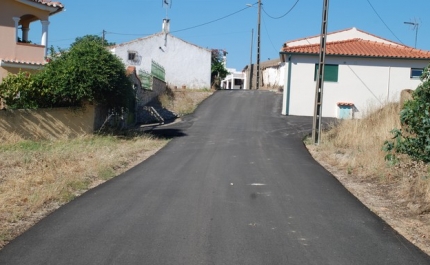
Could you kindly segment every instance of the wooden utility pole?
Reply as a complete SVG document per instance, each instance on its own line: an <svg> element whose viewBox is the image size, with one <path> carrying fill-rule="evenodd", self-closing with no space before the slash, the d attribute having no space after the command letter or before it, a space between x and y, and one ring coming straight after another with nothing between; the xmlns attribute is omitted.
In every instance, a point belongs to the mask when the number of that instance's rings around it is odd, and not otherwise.
<svg viewBox="0 0 430 265"><path fill-rule="evenodd" d="M261 32L260 28L261 22L261 0L258 0L258 21L257 32L258 30L257 37L257 67L256 71L257 71L256 89L259 89L260 81L260 38Z"/></svg>
<svg viewBox="0 0 430 265"><path fill-rule="evenodd" d="M105 43L105 38L106 32L103 28L102 35L102 44L104 47Z"/></svg>
<svg viewBox="0 0 430 265"><path fill-rule="evenodd" d="M323 0L323 8L321 30L320 45L319 56L319 60L316 79L315 100L313 121L312 134L312 139L315 144L319 144L321 139L321 128L322 110L323 96L324 78L325 58L326 50L327 32L328 16L328 12L329 0Z"/></svg>
<svg viewBox="0 0 430 265"><path fill-rule="evenodd" d="M250 56L250 60L249 77L249 90L253 89L252 88L253 72L252 55L253 45L253 41L254 29L252 29L251 36L251 43Z"/></svg>

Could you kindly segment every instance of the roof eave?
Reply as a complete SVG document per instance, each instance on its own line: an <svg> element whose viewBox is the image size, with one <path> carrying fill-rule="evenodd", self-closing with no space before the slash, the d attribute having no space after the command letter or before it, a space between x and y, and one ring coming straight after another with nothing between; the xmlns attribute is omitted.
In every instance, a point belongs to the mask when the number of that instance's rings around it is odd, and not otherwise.
<svg viewBox="0 0 430 265"><path fill-rule="evenodd" d="M364 58L384 59L399 59L418 60L430 60L430 56L429 58L416 58L408 57L388 56L374 56L358 55L354 55L336 54L326 54L326 57L345 57ZM280 54L281 58L283 54L284 55L296 55L315 56L319 56L319 54L315 53L307 53L291 52L281 51Z"/></svg>
<svg viewBox="0 0 430 265"><path fill-rule="evenodd" d="M0 61L0 65L1 67L18 68L25 69L38 70L43 68L45 66L42 64L33 64L14 62L6 62L2 60Z"/></svg>
<svg viewBox="0 0 430 265"><path fill-rule="evenodd" d="M58 6L56 7L50 6L35 2L26 0L16 0L19 2L26 5L45 11L49 11L50 15L53 15L63 11L64 10L64 6Z"/></svg>

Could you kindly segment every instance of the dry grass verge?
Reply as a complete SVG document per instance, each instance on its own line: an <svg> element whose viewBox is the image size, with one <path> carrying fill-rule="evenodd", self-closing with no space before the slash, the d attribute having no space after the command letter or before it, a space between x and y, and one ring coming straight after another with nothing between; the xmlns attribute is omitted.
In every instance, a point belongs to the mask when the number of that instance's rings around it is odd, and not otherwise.
<svg viewBox="0 0 430 265"><path fill-rule="evenodd" d="M157 139L143 135L133 137L97 136L88 136L72 140L46 141L41 142L31 141L22 141L17 143L1 144L0 150L0 247L35 223L47 214L61 205L68 202L85 191L121 173L131 166L151 155L167 143L167 140Z"/></svg>
<svg viewBox="0 0 430 265"><path fill-rule="evenodd" d="M11 240L29 228L48 214L88 190L118 175L146 159L164 146L169 140L155 138L145 134L136 134L128 136L92 135L70 140L65 139L52 141L23 141L18 137L11 136L0 144L0 249ZM167 102L176 108L171 111L181 110L176 113L191 113L199 103L214 92L208 91L192 91L188 90L175 92Z"/></svg>
<svg viewBox="0 0 430 265"><path fill-rule="evenodd" d="M180 116L192 113L201 101L202 101L208 97L213 94L214 90L200 89L195 89L191 90L183 89L173 89L168 88L165 94L159 95L159 100L164 108L168 109L173 112Z"/></svg>
<svg viewBox="0 0 430 265"><path fill-rule="evenodd" d="M330 171L356 196L373 211L379 215L389 224L408 239L430 255L430 181L429 166L422 163L415 162L404 156L400 156L400 163L396 165L390 165L384 158L386 154L382 149L384 142L392 138L390 131L394 128L400 128L399 115L399 104L390 103L381 109L375 110L360 120L344 120L322 134L322 142L319 146L307 145L314 158Z"/></svg>

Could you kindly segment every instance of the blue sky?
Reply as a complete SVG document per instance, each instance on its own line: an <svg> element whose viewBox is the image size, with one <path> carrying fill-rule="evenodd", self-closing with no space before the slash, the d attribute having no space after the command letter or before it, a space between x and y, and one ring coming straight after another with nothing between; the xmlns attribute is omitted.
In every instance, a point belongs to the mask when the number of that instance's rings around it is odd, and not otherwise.
<svg viewBox="0 0 430 265"><path fill-rule="evenodd" d="M66 6L66 11L50 17L49 44L55 47L68 48L75 38L89 34L101 35L103 30L107 30L106 39L112 42L120 43L160 32L163 19L167 16L171 21L171 34L184 40L206 48L224 49L228 52L227 67L240 70L250 62L251 32L254 28L253 61L256 62L257 7L256 0L171 0L171 9L162 8L162 0L111 0L99 1L77 0L59 0ZM328 32L354 27L385 38L413 47L415 43L415 31L412 26L404 24L404 22L419 22L417 48L430 51L430 17L428 13L430 2L426 0L330 0ZM321 29L322 0L262 0L263 6L261 28L261 61L278 57L280 48L284 42L295 39L319 34ZM31 28L30 38L37 40L40 34L39 24ZM276 20L270 17L279 17L287 13L295 4L295 7L284 17ZM247 7L246 4L256 4L252 7ZM218 21L201 26L214 20Z"/></svg>

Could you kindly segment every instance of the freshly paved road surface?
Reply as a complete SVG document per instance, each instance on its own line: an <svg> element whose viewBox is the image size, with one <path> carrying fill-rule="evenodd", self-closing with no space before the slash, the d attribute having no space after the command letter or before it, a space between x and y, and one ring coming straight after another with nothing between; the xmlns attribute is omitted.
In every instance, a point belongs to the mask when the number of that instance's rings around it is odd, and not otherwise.
<svg viewBox="0 0 430 265"><path fill-rule="evenodd" d="M158 129L155 133L176 136L168 146L151 158L122 175L92 190L58 210L0 251L0 264L54 264L187 264L343 264L430 264L428 257L395 232L351 195L337 180L313 160L301 142L301 137L311 128L311 118L280 116L281 96L271 92L259 91L219 91L201 105L195 114L180 123Z"/></svg>

